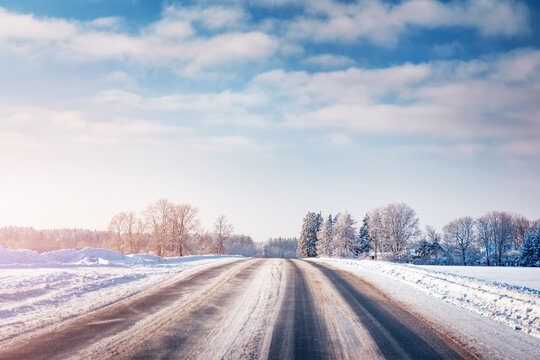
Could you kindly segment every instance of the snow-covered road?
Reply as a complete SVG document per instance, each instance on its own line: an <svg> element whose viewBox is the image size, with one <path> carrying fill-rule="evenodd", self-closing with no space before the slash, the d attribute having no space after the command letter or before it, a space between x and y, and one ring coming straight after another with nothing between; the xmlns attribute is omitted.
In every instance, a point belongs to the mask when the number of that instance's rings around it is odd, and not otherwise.
<svg viewBox="0 0 540 360"><path fill-rule="evenodd" d="M207 359L269 358L276 359L306 358L356 358L360 353L371 359L386 358L435 358L450 359L475 358L472 354L458 343L404 309L352 274L305 261L276 259L247 259L238 261L220 262L190 273L172 282L64 323L52 332L45 332L25 342L2 348L0 358L64 359L69 358L188 358Z"/></svg>
<svg viewBox="0 0 540 360"><path fill-rule="evenodd" d="M427 273L425 269L380 262L360 262L352 260L320 259L313 261L231 258L213 256L164 259L146 255L127 256L101 249L70 250L45 254L0 250L0 359L173 358L214 359L267 358L278 359L301 358L357 358L360 353L365 358L443 358L540 359L538 338L451 303L445 302L420 287L436 281L435 290L445 289L443 280L454 287L446 290L452 297L464 285L470 291L489 293L492 283L468 278L458 281L450 275ZM532 302L537 300L532 289L516 289L522 295L533 294Z"/></svg>

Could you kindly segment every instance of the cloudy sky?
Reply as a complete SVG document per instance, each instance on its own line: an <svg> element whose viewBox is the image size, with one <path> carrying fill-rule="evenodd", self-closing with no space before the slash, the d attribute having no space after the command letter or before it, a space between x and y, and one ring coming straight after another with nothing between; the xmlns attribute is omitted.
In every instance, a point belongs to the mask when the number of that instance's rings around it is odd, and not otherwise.
<svg viewBox="0 0 540 360"><path fill-rule="evenodd" d="M370 209L392 202L406 202L416 210L423 224L438 227L461 215L479 216L492 208L519 213L531 218L540 218L540 2L533 0L266 0L246 1L63 0L0 0L0 225L30 225L38 228L75 227L106 229L109 219L120 210L139 210L161 197L198 206L205 225L210 226L217 215L226 213L237 231L260 241L275 236L297 236L303 216L309 209L335 213L347 209L359 220Z"/></svg>

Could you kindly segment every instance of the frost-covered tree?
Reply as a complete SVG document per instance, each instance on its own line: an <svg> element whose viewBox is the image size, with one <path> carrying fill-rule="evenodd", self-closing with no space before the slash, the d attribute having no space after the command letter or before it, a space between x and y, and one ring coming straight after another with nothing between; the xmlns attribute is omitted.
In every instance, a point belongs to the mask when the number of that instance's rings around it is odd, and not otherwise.
<svg viewBox="0 0 540 360"><path fill-rule="evenodd" d="M495 252L493 235L492 234L492 218L487 214L476 219L475 224L478 236L478 243L482 246L483 256L486 260L486 264L489 266L493 264L493 255Z"/></svg>
<svg viewBox="0 0 540 360"><path fill-rule="evenodd" d="M347 212L339 214L336 222L333 227L333 244L334 246L332 255L334 256L343 257L358 256L357 235L355 227L355 222L351 215Z"/></svg>
<svg viewBox="0 0 540 360"><path fill-rule="evenodd" d="M521 250L521 265L531 267L540 267L540 226L538 226L536 232L530 231L526 237Z"/></svg>
<svg viewBox="0 0 540 360"><path fill-rule="evenodd" d="M244 235L232 235L226 240L224 245L226 254L247 256L248 257L256 255L256 247L254 242L250 236Z"/></svg>
<svg viewBox="0 0 540 360"><path fill-rule="evenodd" d="M506 254L510 249L514 236L514 221L513 216L505 212L495 211L491 211L477 219L477 228L479 231L480 240L484 248L485 256L489 263L489 259L492 258L492 260L495 264L500 266L507 263Z"/></svg>
<svg viewBox="0 0 540 360"><path fill-rule="evenodd" d="M534 231L537 229L531 227L531 221L525 217L521 215L513 215L512 220L514 228L513 238L511 242L514 247L517 248L523 244L525 239L530 231Z"/></svg>
<svg viewBox="0 0 540 360"><path fill-rule="evenodd" d="M323 222L320 229L317 234L317 255L323 257L327 257L332 256L333 248L332 238L333 232L333 227L334 221L331 214L327 217L327 220Z"/></svg>
<svg viewBox="0 0 540 360"><path fill-rule="evenodd" d="M418 226L419 221L414 210L405 203L394 203L386 206L383 215L383 224L385 229L386 241L386 245L391 252L396 255L404 251L409 241L413 239L420 234Z"/></svg>
<svg viewBox="0 0 540 360"><path fill-rule="evenodd" d="M308 212L304 218L303 223L301 234L298 239L297 254L298 257L313 257L317 256L316 245L317 247L317 234L319 231L323 221L320 213Z"/></svg>
<svg viewBox="0 0 540 360"><path fill-rule="evenodd" d="M414 248L417 258L423 263L438 264L444 262L444 250L441 244L442 235L433 228L432 226L427 226L420 240L415 244Z"/></svg>
<svg viewBox="0 0 540 360"><path fill-rule="evenodd" d="M216 244L216 250L217 254L225 254L225 247L224 243L232 234L234 230L232 225L228 221L225 215L221 215L216 219L214 227L214 232Z"/></svg>
<svg viewBox="0 0 540 360"><path fill-rule="evenodd" d="M298 239L294 238L280 238L275 239L270 239L264 243L262 254L263 257L270 258L292 258L296 257L296 251Z"/></svg>
<svg viewBox="0 0 540 360"><path fill-rule="evenodd" d="M373 243L373 250L375 259L377 259L379 254L383 252L383 248L382 245L384 237L384 232L385 232L383 224L383 216L384 208L377 208L372 210L367 214L368 224L368 234Z"/></svg>
<svg viewBox="0 0 540 360"><path fill-rule="evenodd" d="M470 256L469 251L475 241L474 224L475 223L472 217L461 217L445 225L443 229L445 235L445 239L448 244L459 253L462 264L467 266Z"/></svg>
<svg viewBox="0 0 540 360"><path fill-rule="evenodd" d="M366 214L364 218L363 217L362 225L359 230L358 234L357 243L357 250L358 254L369 252L372 247L372 240L369 233L369 218L367 214Z"/></svg>
<svg viewBox="0 0 540 360"><path fill-rule="evenodd" d="M416 238L420 233L418 226L419 221L414 210L404 203L393 203L381 208L374 209L369 214L369 230L370 236L374 242L375 253L380 252L389 252L398 257L405 249L410 242Z"/></svg>
<svg viewBox="0 0 540 360"><path fill-rule="evenodd" d="M508 246L514 236L514 225L513 220L511 215L505 212L494 212L495 221L494 222L495 244L497 265L501 266L505 264L505 255L508 249Z"/></svg>

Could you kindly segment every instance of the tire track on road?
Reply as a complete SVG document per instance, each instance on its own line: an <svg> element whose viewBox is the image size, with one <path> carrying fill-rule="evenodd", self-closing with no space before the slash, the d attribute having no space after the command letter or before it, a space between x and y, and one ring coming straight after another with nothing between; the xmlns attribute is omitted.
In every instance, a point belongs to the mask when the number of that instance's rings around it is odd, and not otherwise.
<svg viewBox="0 0 540 360"><path fill-rule="evenodd" d="M237 302L239 302L254 277L264 264L264 261L258 260L250 260L248 265L239 269L233 275L214 285L210 293L197 299L193 305L176 313L172 312L157 325L151 326L152 332L140 334L120 351L114 354L111 358L118 359L177 359L214 358L212 354L219 351L225 341L221 338L216 339L215 330L221 329L223 322L227 319ZM205 356L206 351L210 353Z"/></svg>
<svg viewBox="0 0 540 360"><path fill-rule="evenodd" d="M296 264L294 260L287 260L287 279L284 298L277 320L274 326L268 357L270 359L329 359L334 357L328 346L327 339L327 332L323 322L318 316L313 303L313 297L309 290L303 273Z"/></svg>
<svg viewBox="0 0 540 360"><path fill-rule="evenodd" d="M462 348L452 340L439 333L427 325L420 319L386 297L370 285L355 276L344 271L311 262L309 264L318 269L334 286L337 291L348 304L361 324L368 332L380 350L382 356L387 359L474 359L477 357Z"/></svg>
<svg viewBox="0 0 540 360"><path fill-rule="evenodd" d="M130 328L151 314L156 313L182 298L187 298L196 290L200 290L202 285L239 266L243 266L245 260L240 260L204 269L190 274L186 277L158 289L152 293L139 295L127 301L123 301L107 308L102 309L73 321L58 329L32 337L23 343L9 348L0 350L0 359L65 359L71 357L82 357L77 349L84 349L93 345L101 340ZM107 356L102 352L101 357Z"/></svg>

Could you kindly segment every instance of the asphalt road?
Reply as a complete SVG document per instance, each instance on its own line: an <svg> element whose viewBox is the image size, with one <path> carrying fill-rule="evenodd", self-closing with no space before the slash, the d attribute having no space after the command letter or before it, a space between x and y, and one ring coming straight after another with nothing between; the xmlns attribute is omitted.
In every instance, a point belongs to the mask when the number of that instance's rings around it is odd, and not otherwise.
<svg viewBox="0 0 540 360"><path fill-rule="evenodd" d="M347 272L307 261L276 259L248 259L208 267L189 274L176 282L163 287L157 285L154 291L97 311L83 318L72 321L52 332L45 332L24 343L10 348L0 349L0 359L267 359L475 359L474 355L441 332L435 324L429 324L390 299L369 284Z"/></svg>

